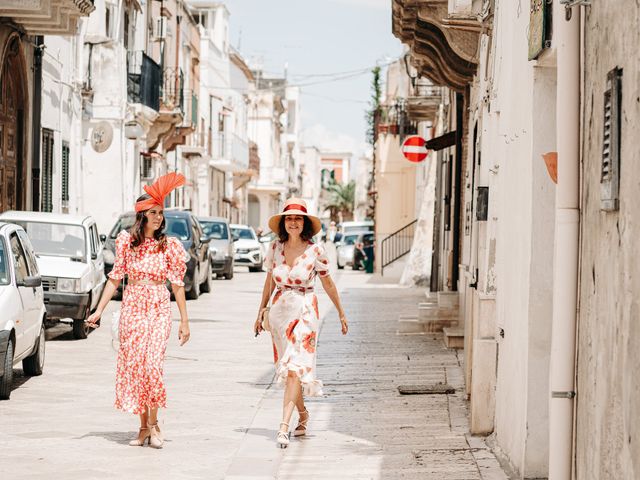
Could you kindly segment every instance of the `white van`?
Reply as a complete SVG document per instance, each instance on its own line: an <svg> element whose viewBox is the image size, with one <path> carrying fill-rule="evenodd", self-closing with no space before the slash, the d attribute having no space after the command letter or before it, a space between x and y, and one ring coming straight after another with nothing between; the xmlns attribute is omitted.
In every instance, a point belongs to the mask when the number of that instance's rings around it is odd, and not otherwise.
<svg viewBox="0 0 640 480"><path fill-rule="evenodd" d="M60 321L73 324L73 334L76 339L85 339L90 329L84 321L97 306L105 283L103 248L95 220L90 216L22 211L9 211L0 214L0 220L20 225L28 234L36 254L38 267L41 275L48 322Z"/></svg>
<svg viewBox="0 0 640 480"><path fill-rule="evenodd" d="M342 222L338 227L338 232L344 235L355 232L374 231L374 220L366 220L364 221L350 221Z"/></svg>

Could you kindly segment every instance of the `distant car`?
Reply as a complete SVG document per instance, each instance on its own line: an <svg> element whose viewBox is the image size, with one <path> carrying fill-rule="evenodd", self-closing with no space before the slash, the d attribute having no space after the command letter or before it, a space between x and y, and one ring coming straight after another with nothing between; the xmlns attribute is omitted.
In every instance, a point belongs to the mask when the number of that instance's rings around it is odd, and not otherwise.
<svg viewBox="0 0 640 480"><path fill-rule="evenodd" d="M364 267L364 258L363 254L365 245L374 243L374 232L367 232L365 233L360 233L357 237L354 245L353 254L352 266L353 270L358 270ZM358 245L361 245L361 250L354 247Z"/></svg>
<svg viewBox="0 0 640 480"><path fill-rule="evenodd" d="M343 236L352 233L357 232L374 231L374 222L371 220L366 220L364 221L347 221L343 222L338 225L338 232Z"/></svg>
<svg viewBox="0 0 640 480"><path fill-rule="evenodd" d="M105 283L103 249L95 220L90 216L73 215L42 212L10 211L0 215L0 220L20 225L27 233L32 243L37 256L37 264L42 277L42 284L47 314L47 323L61 322L73 324L73 334L76 339L86 339L90 329L84 321L97 306Z"/></svg>
<svg viewBox="0 0 640 480"><path fill-rule="evenodd" d="M234 250L233 241L228 222L224 217L199 217L198 219L206 237L210 239L209 247L211 266L211 271L218 276L224 276L225 279L232 279L234 271Z"/></svg>
<svg viewBox="0 0 640 480"><path fill-rule="evenodd" d="M346 266L353 266L354 245L358 237L361 233L368 233L366 232L361 232L357 231L342 235L340 241L336 242L337 262L338 269L342 269Z"/></svg>
<svg viewBox="0 0 640 480"><path fill-rule="evenodd" d="M250 272L257 272L262 271L263 263L263 252L262 247L252 227L245 225L232 224L230 226L234 242L235 254L235 264L248 266Z"/></svg>
<svg viewBox="0 0 640 480"><path fill-rule="evenodd" d="M13 366L22 360L24 374L31 376L39 375L43 372L45 353L45 334L44 330L45 310L43 291L35 254L26 232L18 225L0 222L0 313L0 386L0 399L9 399L13 378Z"/></svg>
<svg viewBox="0 0 640 480"><path fill-rule="evenodd" d="M166 235L178 238L185 248L187 268L184 280L185 284L186 297L190 299L197 299L201 293L207 293L211 291L211 267L209 259L209 250L208 245L209 241L196 218L191 212L184 210L176 210L166 209L164 213L166 225L165 229ZM135 222L135 212L127 212L119 217L106 240L105 245L105 273L109 274L115 261L115 239L122 230L129 230ZM121 283L119 291L123 288Z"/></svg>

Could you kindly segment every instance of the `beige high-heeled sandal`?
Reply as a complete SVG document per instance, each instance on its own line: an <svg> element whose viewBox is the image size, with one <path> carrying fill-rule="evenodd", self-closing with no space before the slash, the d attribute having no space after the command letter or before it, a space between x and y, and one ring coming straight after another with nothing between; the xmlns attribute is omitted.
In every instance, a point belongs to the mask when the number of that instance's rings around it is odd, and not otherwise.
<svg viewBox="0 0 640 480"><path fill-rule="evenodd" d="M310 416L308 411L306 407L305 407L304 411L299 413L300 417L298 426L296 428L293 433L294 437L302 436L306 435L308 421ZM302 420L302 415L306 415L306 419Z"/></svg>
<svg viewBox="0 0 640 480"><path fill-rule="evenodd" d="M157 422L154 424L149 424L148 427L150 431L149 444L153 448L159 449L163 448L164 440L162 436L159 428Z"/></svg>
<svg viewBox="0 0 640 480"><path fill-rule="evenodd" d="M145 442L149 439L150 439L150 431L148 427L140 427L137 438L134 439L129 442L129 446L144 446Z"/></svg>
<svg viewBox="0 0 640 480"><path fill-rule="evenodd" d="M284 425L287 427L287 431L283 432L282 430L278 431L276 438L276 445L280 448L287 448L290 442L290 435L288 430L289 426L289 424L285 422L280 422L280 426Z"/></svg>

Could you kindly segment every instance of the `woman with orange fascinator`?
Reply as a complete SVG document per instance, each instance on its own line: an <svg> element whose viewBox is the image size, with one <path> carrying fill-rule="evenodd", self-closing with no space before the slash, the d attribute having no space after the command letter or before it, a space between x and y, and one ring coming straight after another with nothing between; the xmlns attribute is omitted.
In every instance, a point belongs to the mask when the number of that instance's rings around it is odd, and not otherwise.
<svg viewBox="0 0 640 480"><path fill-rule="evenodd" d="M169 279L180 313L181 320L178 335L181 347L187 342L190 335L183 280L186 269L184 248L177 238L169 237L164 233L165 223L163 212L164 199L171 191L185 183L184 175L172 172L157 179L153 185L143 187L147 193L138 198L135 205L136 219L130 231L121 231L116 240L116 259L97 309L86 321L95 328L103 312L124 276L128 275L128 282L123 295L119 325L119 347L116 378L116 408L140 415L139 435L128 444L142 447L148 439L150 447L162 448L163 440L158 425L158 407L166 407L166 393L163 381L163 367L166 348L171 328L170 294L164 283Z"/></svg>

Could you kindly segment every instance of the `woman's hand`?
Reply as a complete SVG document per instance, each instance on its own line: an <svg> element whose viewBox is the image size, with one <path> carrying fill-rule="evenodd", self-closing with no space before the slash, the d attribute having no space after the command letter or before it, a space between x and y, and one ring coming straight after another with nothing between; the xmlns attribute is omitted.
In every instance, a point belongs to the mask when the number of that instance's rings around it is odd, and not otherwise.
<svg viewBox="0 0 640 480"><path fill-rule="evenodd" d="M180 343L180 346L182 346L189 340L190 336L190 331L188 321L181 321L180 323L178 335Z"/></svg>
<svg viewBox="0 0 640 480"><path fill-rule="evenodd" d="M264 330L262 326L262 309L261 309L256 320L254 324L253 331L256 336L260 334Z"/></svg>
<svg viewBox="0 0 640 480"><path fill-rule="evenodd" d="M342 334L345 335L348 333L348 323L345 315L341 315L340 318Z"/></svg>
<svg viewBox="0 0 640 480"><path fill-rule="evenodd" d="M97 324L101 317L103 311L97 310L95 312L88 317L85 321L91 329L92 328L97 328L101 325Z"/></svg>

